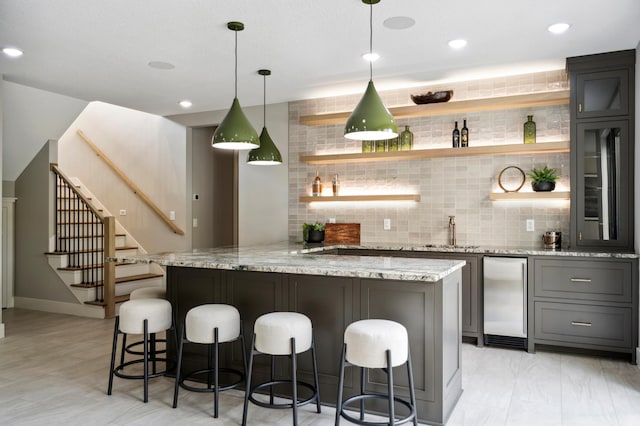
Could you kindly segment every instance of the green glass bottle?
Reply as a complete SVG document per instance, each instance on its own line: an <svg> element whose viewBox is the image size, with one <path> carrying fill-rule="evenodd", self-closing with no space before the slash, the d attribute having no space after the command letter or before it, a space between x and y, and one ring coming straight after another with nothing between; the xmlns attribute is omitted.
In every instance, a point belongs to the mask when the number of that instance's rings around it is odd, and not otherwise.
<svg viewBox="0 0 640 426"><path fill-rule="evenodd" d="M386 150L386 145L387 141L385 140L379 140L375 141L375 152L385 152Z"/></svg>
<svg viewBox="0 0 640 426"><path fill-rule="evenodd" d="M362 141L362 152L365 153L370 153L374 151L374 141L367 140L363 140L365 141Z"/></svg>
<svg viewBox="0 0 640 426"><path fill-rule="evenodd" d="M409 125L405 125L405 130L400 134L399 139L400 150L403 151L411 150L413 147L413 134L409 129Z"/></svg>
<svg viewBox="0 0 640 426"><path fill-rule="evenodd" d="M536 143L536 124L533 120L533 115L527 115L527 122L524 123L524 144L531 144Z"/></svg>
<svg viewBox="0 0 640 426"><path fill-rule="evenodd" d="M390 152L394 152L399 150L399 139L397 136L396 138L390 139L387 142L387 150Z"/></svg>

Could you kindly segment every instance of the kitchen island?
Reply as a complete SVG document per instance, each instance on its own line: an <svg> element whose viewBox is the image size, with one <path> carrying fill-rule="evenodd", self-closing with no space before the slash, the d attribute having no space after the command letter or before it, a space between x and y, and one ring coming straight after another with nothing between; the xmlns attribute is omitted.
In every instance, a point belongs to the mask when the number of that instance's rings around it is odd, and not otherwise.
<svg viewBox="0 0 640 426"><path fill-rule="evenodd" d="M334 405L336 401L340 354L344 330L351 322L369 318L384 318L399 322L407 327L412 357L419 419L430 424L444 424L461 394L461 270L466 262L453 259L446 260L393 257L350 256L304 252L300 246L283 244L262 247L209 249L190 252L116 257L108 260L119 262L154 263L167 267L167 297L173 304L178 324L182 323L189 308L206 303L229 303L239 309L249 343L255 319L265 313L275 311L295 311L310 316L313 325L317 350L321 399L324 404ZM386 378L382 371L371 371L366 383L367 391L386 392ZM185 354L187 369L203 367L205 352L190 348ZM240 348L236 344L224 354L224 363L231 368L241 368ZM355 369L349 368L345 377L344 397L355 393L359 385ZM397 395L408 396L406 374L400 370L394 376ZM304 354L299 361L302 380L311 381L311 361ZM265 380L269 372L266 357L256 365L254 380ZM285 364L277 364L277 374L282 377L288 374Z"/></svg>

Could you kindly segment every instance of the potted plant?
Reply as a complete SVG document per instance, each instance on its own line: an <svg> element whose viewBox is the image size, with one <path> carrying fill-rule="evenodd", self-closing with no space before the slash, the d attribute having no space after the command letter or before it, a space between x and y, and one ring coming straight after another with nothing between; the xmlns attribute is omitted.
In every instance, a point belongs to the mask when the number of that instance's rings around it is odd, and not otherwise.
<svg viewBox="0 0 640 426"><path fill-rule="evenodd" d="M325 225L318 222L312 224L306 223L303 224L303 240L308 243L318 243L324 241L325 231Z"/></svg>
<svg viewBox="0 0 640 426"><path fill-rule="evenodd" d="M527 175L531 178L532 189L537 192L547 192L555 190L555 183L559 176L555 169L551 169L546 166L544 168L540 169L533 168L531 172Z"/></svg>

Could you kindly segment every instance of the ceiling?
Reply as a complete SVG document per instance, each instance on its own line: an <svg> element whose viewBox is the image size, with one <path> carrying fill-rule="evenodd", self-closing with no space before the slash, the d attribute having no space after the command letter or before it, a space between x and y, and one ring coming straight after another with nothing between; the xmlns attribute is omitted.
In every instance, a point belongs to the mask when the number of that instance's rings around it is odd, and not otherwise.
<svg viewBox="0 0 640 426"><path fill-rule="evenodd" d="M226 28L227 21L242 21L246 29L238 34L238 98L243 106L262 104L263 82L256 70L267 67L273 71L267 82L267 103L272 103L364 91L369 73L368 65L361 57L369 48L369 8L359 0L54 0L1 0L0 5L0 47L18 47L24 51L23 57L11 59L0 54L0 70L5 80L89 101L97 100L161 115L185 113L177 104L182 98L193 101L192 112L229 108L234 94L234 33ZM565 57L635 48L640 40L640 1L636 0L446 0L383 0L373 7L373 48L382 56L374 65L374 79L378 90L423 85L440 80L457 80L562 68ZM389 17L406 16L415 19L415 26L402 30L389 29L382 24ZM565 35L554 35L546 31L547 26L561 20L573 25ZM448 47L447 41L457 38L468 39L467 47L458 51ZM168 71L147 66L151 61L168 62L176 67Z"/></svg>

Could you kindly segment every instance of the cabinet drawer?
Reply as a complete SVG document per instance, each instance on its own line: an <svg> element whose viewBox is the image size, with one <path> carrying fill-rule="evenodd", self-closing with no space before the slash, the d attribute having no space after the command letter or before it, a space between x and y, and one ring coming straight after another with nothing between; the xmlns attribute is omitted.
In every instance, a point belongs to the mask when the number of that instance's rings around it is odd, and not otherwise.
<svg viewBox="0 0 640 426"><path fill-rule="evenodd" d="M535 302L534 308L535 312L535 329L534 334L536 339L543 339L569 343L628 348L631 346L632 339L631 308L608 307L585 305L545 302Z"/></svg>
<svg viewBox="0 0 640 426"><path fill-rule="evenodd" d="M536 260L534 274L535 289L534 293L536 297L547 297L577 300L590 300L628 303L632 302L631 264L626 262L602 261L591 260Z"/></svg>

